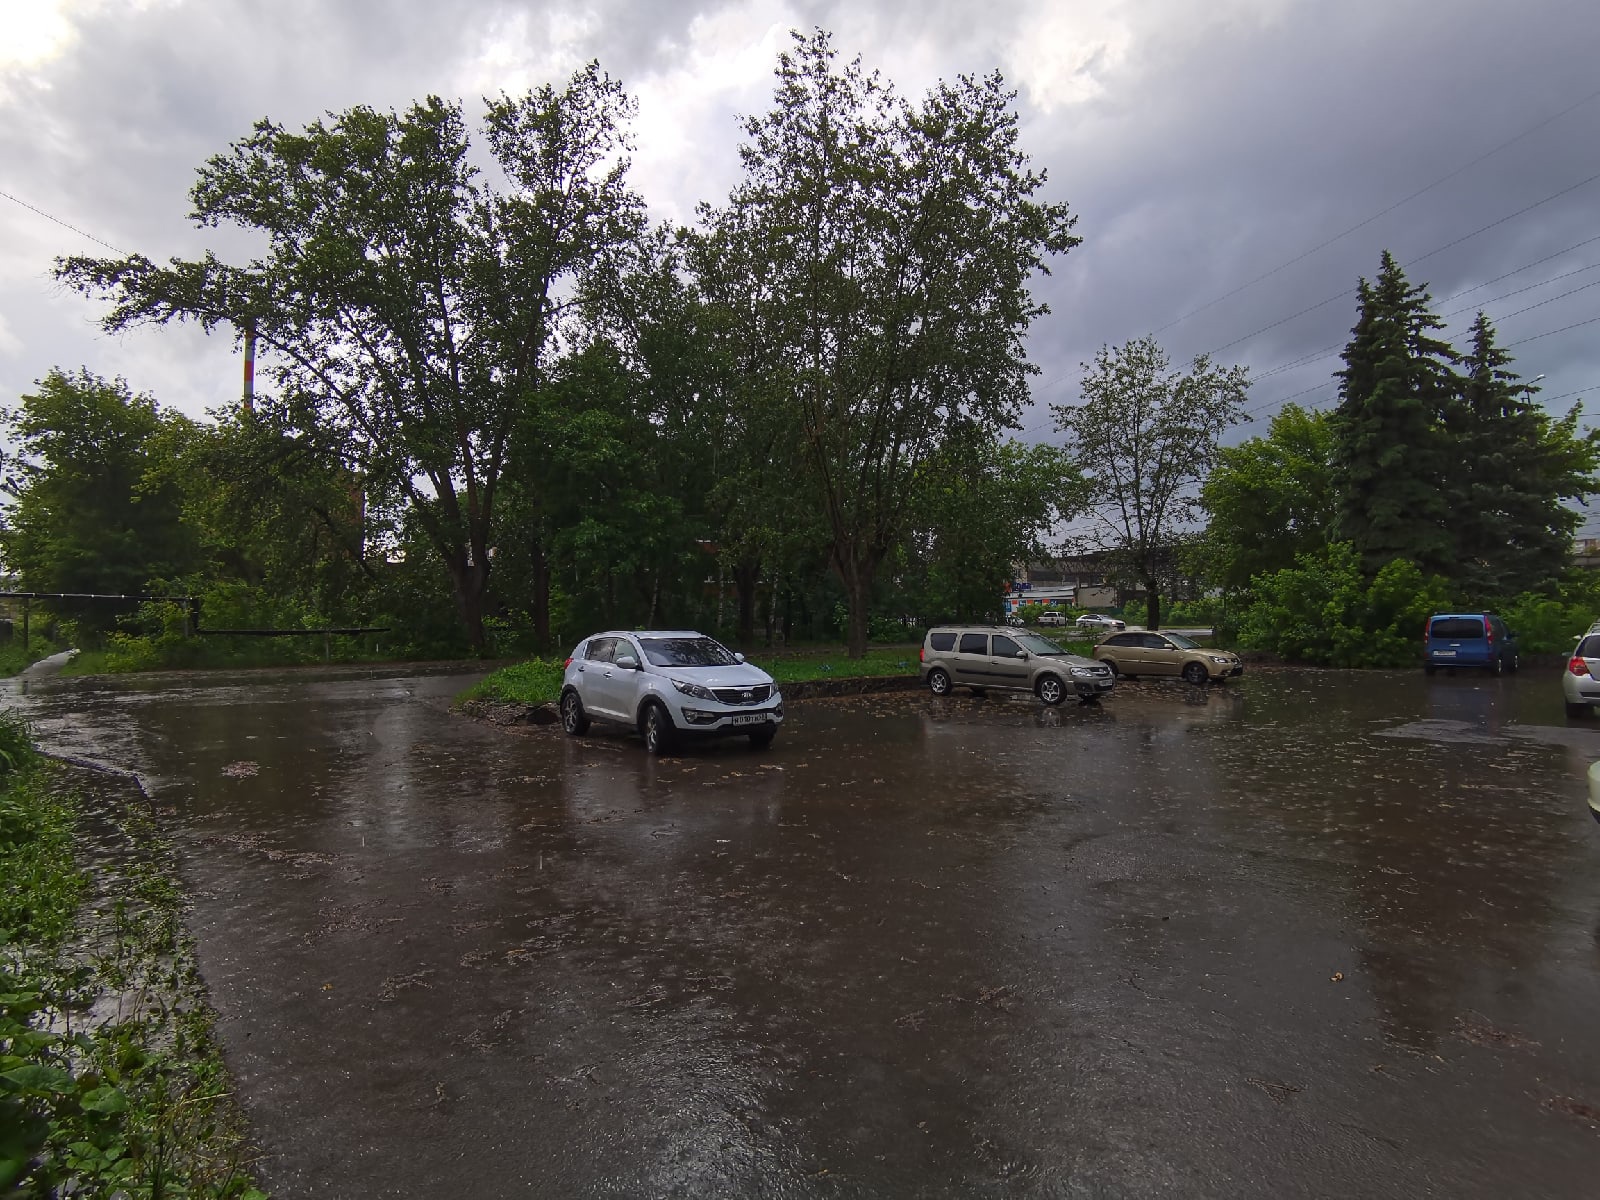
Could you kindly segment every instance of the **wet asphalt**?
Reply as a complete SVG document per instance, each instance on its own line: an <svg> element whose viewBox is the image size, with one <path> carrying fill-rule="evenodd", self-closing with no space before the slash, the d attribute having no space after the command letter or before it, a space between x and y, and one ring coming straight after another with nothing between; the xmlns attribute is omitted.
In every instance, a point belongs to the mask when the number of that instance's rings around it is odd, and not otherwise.
<svg viewBox="0 0 1600 1200"><path fill-rule="evenodd" d="M1592 1196L1600 1191L1600 829L1586 812L1584 770L1600 753L1600 721L1566 721L1553 668L1504 679L1412 673L1258 672L1223 687L1126 682L1099 708L915 694L798 702L770 751L733 741L652 761L634 735L489 728L447 712L467 676L347 671L28 682L21 698L52 751L137 773L176 845L193 899L191 923L227 1057L261 1148L260 1181L277 1196Z"/></svg>

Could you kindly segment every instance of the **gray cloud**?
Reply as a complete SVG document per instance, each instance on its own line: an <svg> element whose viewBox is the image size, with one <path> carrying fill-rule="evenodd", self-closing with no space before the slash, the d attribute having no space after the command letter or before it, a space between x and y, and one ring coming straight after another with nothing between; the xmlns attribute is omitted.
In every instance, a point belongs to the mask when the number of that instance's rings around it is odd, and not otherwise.
<svg viewBox="0 0 1600 1200"><path fill-rule="evenodd" d="M697 84L728 82L726 89L689 97L682 74L712 28L753 12L745 33L773 22L835 28L840 49L883 68L912 96L935 76L1003 67L1021 90L1026 144L1058 197L1074 205L1085 242L1038 285L1054 312L1037 325L1029 349L1043 371L1028 437L1047 434L1042 402L1076 399L1077 366L1099 347L1156 330L1176 358L1232 343L1219 356L1264 372L1343 341L1355 314L1348 297L1274 325L1372 275L1384 247L1406 262L1600 172L1600 99L1578 108L1333 244L1285 267L1295 257L1593 92L1594 17L1588 0L1531 0L1513 8L1484 0L1324 3L1241 0L1206 7L1170 2L866 3L600 0L566 6L474 2L257 5L220 0L151 7L136 15L114 5L92 8L64 56L0 80L0 188L117 245L157 255L249 251L240 236L192 229L185 218L193 169L265 115L292 126L359 102L396 107L431 91L473 102L477 91L516 86L534 69L559 76L587 57L673 111L646 113L646 126L675 147L641 146L640 185L659 213L687 217L696 199L719 199L735 171L736 113L767 102L768 80L737 82L733 60L699 62ZM163 330L106 339L93 330L94 308L48 281L52 256L100 248L0 199L0 392L9 400L55 363L127 374L133 384L192 412L232 396L238 364L227 344ZM1600 276L1569 273L1600 263L1600 241L1559 253L1598 234L1597 181L1418 262L1409 273L1430 284L1441 311L1483 302L1509 344L1600 315L1600 287L1510 315ZM1547 397L1600 387L1600 323L1513 347L1525 375L1544 373ZM1251 403L1265 405L1308 388L1300 402L1329 401L1332 357L1261 377ZM1077 74L1048 86L1038 62L1053 54ZM1463 290L1548 256L1550 261L1453 300ZM1209 304L1259 275L1270 278Z"/></svg>

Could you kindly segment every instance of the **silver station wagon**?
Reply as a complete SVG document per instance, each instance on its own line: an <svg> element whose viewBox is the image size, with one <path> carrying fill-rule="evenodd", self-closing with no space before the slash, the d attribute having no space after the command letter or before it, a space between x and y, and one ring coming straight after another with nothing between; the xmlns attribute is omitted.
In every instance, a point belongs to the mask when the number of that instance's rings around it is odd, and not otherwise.
<svg viewBox="0 0 1600 1200"><path fill-rule="evenodd" d="M948 695L954 686L966 686L979 696L992 689L1031 691L1047 705L1057 705L1074 693L1084 702L1094 701L1113 690L1115 674L1104 665L1066 651L1040 634L1002 627L953 625L936 627L927 633L921 652L921 677L936 696Z"/></svg>

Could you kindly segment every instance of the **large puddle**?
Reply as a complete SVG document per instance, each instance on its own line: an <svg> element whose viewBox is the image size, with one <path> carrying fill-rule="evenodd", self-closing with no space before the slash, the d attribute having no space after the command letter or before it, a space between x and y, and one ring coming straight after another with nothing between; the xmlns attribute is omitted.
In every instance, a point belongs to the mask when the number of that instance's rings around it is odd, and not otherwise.
<svg viewBox="0 0 1600 1200"><path fill-rule="evenodd" d="M227 1052L264 1149L263 1181L284 1196L1316 1194L1589 1195L1600 1172L1600 834L1584 807L1584 770L1600 752L1600 721L1566 723L1553 671L1498 679L1396 673L1272 672L1204 691L1179 684L1126 684L1098 709L915 694L798 702L770 751L733 742L653 761L631 735L492 730L447 714L462 675L356 670L27 683L25 703L52 750L138 773L176 843L195 899L192 921Z"/></svg>

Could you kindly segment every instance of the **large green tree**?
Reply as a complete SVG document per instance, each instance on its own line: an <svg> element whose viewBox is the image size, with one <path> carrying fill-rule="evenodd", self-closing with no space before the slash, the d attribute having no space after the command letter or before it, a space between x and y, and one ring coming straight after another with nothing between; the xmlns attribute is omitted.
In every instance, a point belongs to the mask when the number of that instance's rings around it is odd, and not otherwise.
<svg viewBox="0 0 1600 1200"><path fill-rule="evenodd" d="M1072 457L1089 481L1096 524L1083 538L1089 547L1107 553L1114 569L1142 583L1147 596L1149 629L1160 628L1160 583L1177 557L1176 551L1189 520L1195 489L1211 470L1222 434L1240 419L1242 402L1248 385L1246 368L1217 366L1205 355L1196 356L1187 372L1173 371L1167 353L1148 335L1114 348L1102 346L1092 365L1083 363L1082 404L1050 406Z"/></svg>
<svg viewBox="0 0 1600 1200"><path fill-rule="evenodd" d="M1041 560L1049 555L1045 540L1052 529L1080 514L1089 488L1077 467L1060 447L977 437L968 442L955 439L928 463L919 492L914 532L895 574L904 584L916 585L917 613L929 620L991 620L1002 607L1002 594L1018 563Z"/></svg>
<svg viewBox="0 0 1600 1200"><path fill-rule="evenodd" d="M1449 414L1447 433L1458 467L1445 477L1451 506L1450 526L1457 546L1455 575L1468 593L1485 600L1515 594L1554 580L1569 565L1573 535L1583 517L1562 501L1585 499L1600 489L1595 473L1600 461L1600 432L1579 433L1580 404L1561 417L1553 417L1534 400L1537 388L1523 384L1509 368L1510 357L1496 345L1494 327L1481 311L1473 324L1471 348L1463 361L1461 398Z"/></svg>
<svg viewBox="0 0 1600 1200"><path fill-rule="evenodd" d="M1369 576L1393 558L1406 558L1427 574L1451 575L1456 549L1447 494L1449 474L1462 468L1444 425L1461 391L1456 351L1433 333L1444 324L1431 310L1427 288L1411 284L1387 250L1375 282L1359 281L1359 317L1345 350L1335 421L1335 536L1354 545Z"/></svg>
<svg viewBox="0 0 1600 1200"><path fill-rule="evenodd" d="M1297 559L1327 543L1335 514L1332 481L1333 430L1327 414L1290 403L1275 412L1266 435L1216 450L1216 463L1200 487L1199 500L1209 519L1205 535L1196 545L1196 559L1203 577L1229 591L1245 590L1253 577L1294 567Z"/></svg>
<svg viewBox="0 0 1600 1200"><path fill-rule="evenodd" d="M766 372L783 385L773 401L794 405L810 498L825 515L832 565L848 597L850 653L865 652L872 585L882 561L907 533L918 476L956 430L973 427L992 436L1015 424L1032 370L1022 353L1021 336L1044 308L1031 298L1027 284L1048 258L1077 244L1067 206L1034 199L1046 180L1020 149L1015 96L997 75L937 84L917 106L898 98L892 86L854 60L840 67L828 36L819 30L780 56L774 108L746 123L742 178L725 207L700 214L707 235L742 244L737 256L749 264L747 290L731 302L746 314Z"/></svg>
<svg viewBox="0 0 1600 1200"><path fill-rule="evenodd" d="M469 640L481 647L496 525L496 500L518 416L551 375L571 334L564 326L612 280L612 256L635 241L643 225L642 202L626 187L625 131L634 106L618 85L591 63L558 88L487 101L483 125L487 156L504 180L496 187L481 178L460 107L432 97L397 114L359 106L295 132L263 119L247 137L202 167L192 193L193 217L201 226L235 225L265 239L264 255L242 267L208 256L161 267L144 258L63 260L58 275L81 290L113 300L105 327L184 320L256 331L277 391L259 402L320 445L335 445L346 466L406 500L408 522L426 538L448 571Z"/></svg>
<svg viewBox="0 0 1600 1200"><path fill-rule="evenodd" d="M177 482L159 470L161 456L152 449L165 435L181 441L192 425L180 415L162 411L152 397L133 393L123 380L107 381L84 370L74 373L53 370L15 408L0 414L7 438L16 447L5 457L4 490L13 498L0 539L6 563L26 591L116 594L143 592L151 580L179 577L198 564L198 546L183 520L183 494Z"/></svg>

